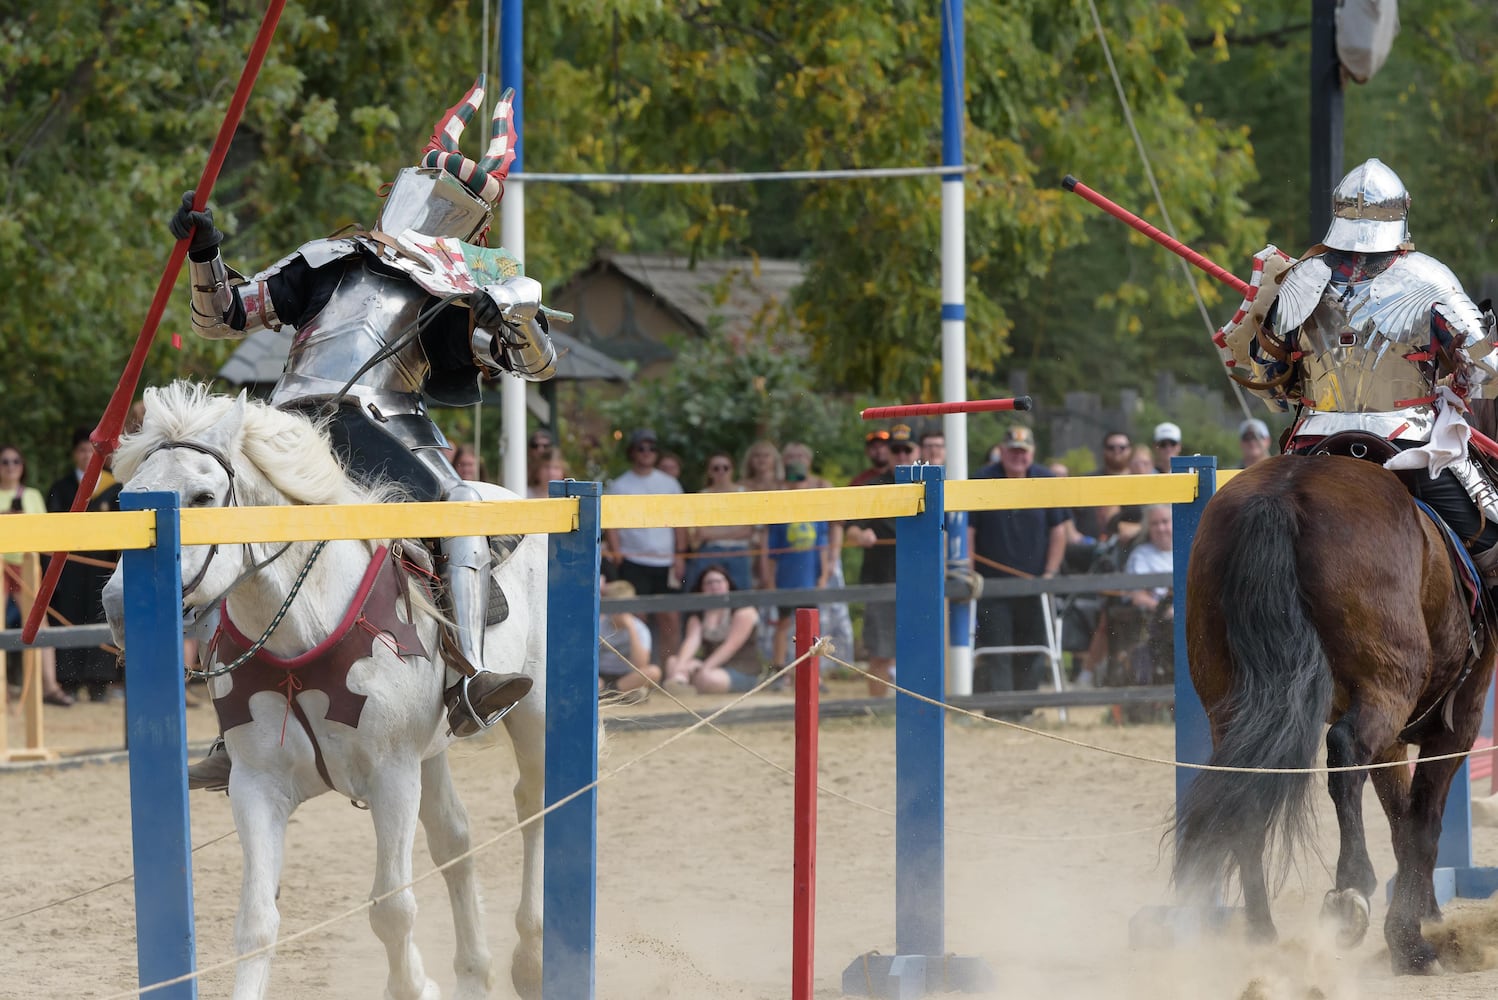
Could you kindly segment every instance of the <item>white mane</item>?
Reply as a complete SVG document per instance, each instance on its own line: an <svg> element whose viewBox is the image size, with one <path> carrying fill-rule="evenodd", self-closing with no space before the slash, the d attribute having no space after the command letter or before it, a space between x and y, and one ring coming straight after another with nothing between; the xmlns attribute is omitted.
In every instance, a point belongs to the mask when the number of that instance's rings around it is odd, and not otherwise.
<svg viewBox="0 0 1498 1000"><path fill-rule="evenodd" d="M284 504L342 504L380 502L396 492L394 487L368 489L348 478L333 452L326 428L299 413L280 410L257 400L244 398L243 421L226 446L220 444L238 401L234 397L212 394L204 384L178 381L164 387L149 388L144 392L145 416L140 430L122 438L114 464L116 477L127 482L147 456L160 447L177 442L206 443L221 447L237 474L240 502L247 505Z"/></svg>

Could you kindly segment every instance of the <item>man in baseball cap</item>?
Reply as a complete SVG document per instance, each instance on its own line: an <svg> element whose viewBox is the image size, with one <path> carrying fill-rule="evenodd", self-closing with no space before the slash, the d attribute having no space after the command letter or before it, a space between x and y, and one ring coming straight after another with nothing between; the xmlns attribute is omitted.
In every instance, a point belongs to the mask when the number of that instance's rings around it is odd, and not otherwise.
<svg viewBox="0 0 1498 1000"><path fill-rule="evenodd" d="M1243 420L1239 427L1239 439L1241 458L1240 468L1246 469L1269 455L1270 433L1264 421L1254 418Z"/></svg>
<svg viewBox="0 0 1498 1000"><path fill-rule="evenodd" d="M1163 422L1156 425L1152 437L1152 457L1156 472L1167 473L1171 472L1170 459L1181 453L1182 434L1180 428L1174 422Z"/></svg>
<svg viewBox="0 0 1498 1000"><path fill-rule="evenodd" d="M851 479L849 485L853 486L866 485L878 479L893 468L893 460L890 447L890 432L882 429L869 432L865 439L865 453L870 465Z"/></svg>

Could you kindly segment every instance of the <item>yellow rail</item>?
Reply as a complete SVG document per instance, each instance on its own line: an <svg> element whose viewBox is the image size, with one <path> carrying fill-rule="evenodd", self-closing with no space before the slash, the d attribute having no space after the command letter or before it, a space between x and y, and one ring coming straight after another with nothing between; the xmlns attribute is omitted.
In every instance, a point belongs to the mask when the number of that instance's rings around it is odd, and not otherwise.
<svg viewBox="0 0 1498 1000"><path fill-rule="evenodd" d="M578 526L577 501L570 498L461 503L451 502L185 509L181 513L182 544L303 541L327 538L391 538L567 532ZM844 520L911 516L924 510L924 490L918 483L893 485L717 494L602 497L600 514L603 528L674 527L777 523L805 520ZM1047 479L954 481L946 483L946 509L956 511L1188 502L1196 498L1196 475L1182 474ZM0 516L0 553L145 549L155 543L154 515L149 511L17 515ZM1234 470L1219 471L1219 485L1235 474Z"/></svg>

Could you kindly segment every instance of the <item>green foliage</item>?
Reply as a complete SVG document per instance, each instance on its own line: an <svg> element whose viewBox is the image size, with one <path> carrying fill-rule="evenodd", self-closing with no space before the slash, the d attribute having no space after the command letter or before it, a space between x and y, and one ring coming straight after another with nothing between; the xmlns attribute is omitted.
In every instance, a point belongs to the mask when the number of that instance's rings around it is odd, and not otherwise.
<svg viewBox="0 0 1498 1000"><path fill-rule="evenodd" d="M171 244L163 225L183 190L196 184L264 7L260 0L142 0L129 4L55 0L0 13L0 270L7 278L0 328L9 357L3 437L21 443L39 471L61 455L70 425L97 421L145 315ZM1067 172L1162 226L1087 5L1065 0L966 5L967 276L969 394L1000 394L1010 367L1026 367L1041 405L1072 389L1150 388L1160 372L1225 386L1208 334L1238 303L1202 274L1184 280L1175 258L1058 188ZM707 171L935 164L941 153L938 3L851 4L827 0L556 0L526 5L525 165L533 170ZM637 385L616 414L620 425L650 422L695 464L712 443L738 448L758 434L809 439L842 475L862 466L852 405L829 402L838 393L883 402L936 398L940 383L940 182L930 178L784 184L621 187L530 184L526 269L551 286L576 272L600 248L801 259L809 274L794 303L802 340L690 346L667 385ZM375 216L378 186L415 159L439 113L459 98L481 64L481 0L429 0L419 5L290 0L212 198L230 263L249 273L305 241ZM1295 253L1316 238L1306 222L1308 18L1303 0L1118 1L1098 6L1120 82L1180 237L1235 272L1268 239ZM1471 286L1496 263L1490 228L1469 209L1498 199L1491 144L1498 104L1498 7L1459 0L1430 0L1404 29L1381 76L1346 93L1348 165L1375 154L1398 169L1415 194L1413 227L1421 246L1443 259ZM214 371L232 345L203 342L188 333L186 289L178 282L144 371L146 383ZM974 422L970 440L978 455L1002 427ZM1191 292L1194 285L1210 315L1204 325Z"/></svg>
<svg viewBox="0 0 1498 1000"><path fill-rule="evenodd" d="M636 381L622 396L601 405L604 414L624 437L635 427L650 426L657 432L662 450L676 452L684 459L683 484L689 491L701 484L706 458L714 451L726 451L740 461L749 443L762 438L781 444L795 440L810 444L817 456L818 472L836 481L862 468L862 431L854 409L820 391L806 362L806 348L786 339L758 333L741 336L724 336L674 344L679 355L668 375L653 381ZM626 467L620 448L611 476Z"/></svg>

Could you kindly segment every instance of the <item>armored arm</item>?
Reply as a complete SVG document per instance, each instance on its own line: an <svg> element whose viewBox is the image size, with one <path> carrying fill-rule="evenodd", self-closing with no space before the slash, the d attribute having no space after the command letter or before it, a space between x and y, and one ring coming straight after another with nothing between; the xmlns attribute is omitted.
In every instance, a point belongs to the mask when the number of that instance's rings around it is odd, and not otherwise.
<svg viewBox="0 0 1498 1000"><path fill-rule="evenodd" d="M508 371L528 381L545 381L555 374L555 349L550 337L545 316L541 311L541 284L530 277L516 276L484 287L469 298L474 322L471 345L475 360L486 369Z"/></svg>
<svg viewBox="0 0 1498 1000"><path fill-rule="evenodd" d="M225 236L215 225L211 210L194 211L193 204L194 191L183 195L182 204L169 222L170 231L179 239L190 238L188 265L192 322L195 332L207 339L238 339L261 329L280 329L281 325L265 280L260 280L247 285L243 277L225 265L219 248Z"/></svg>

